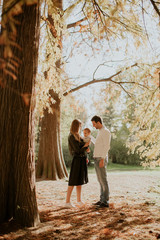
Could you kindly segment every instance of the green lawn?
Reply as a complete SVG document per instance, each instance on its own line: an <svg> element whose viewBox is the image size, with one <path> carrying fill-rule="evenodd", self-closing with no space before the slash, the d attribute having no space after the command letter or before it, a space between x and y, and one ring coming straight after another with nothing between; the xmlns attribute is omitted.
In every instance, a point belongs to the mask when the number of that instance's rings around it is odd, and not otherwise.
<svg viewBox="0 0 160 240"><path fill-rule="evenodd" d="M109 163L107 166L107 171L130 171L145 170L160 170L160 167L154 168L156 169L151 168L153 169L149 168L145 169L145 168L141 166L131 165L127 165L119 164ZM89 173L93 173L95 170L94 171L94 167L93 163L90 164L92 165L88 167L88 171Z"/></svg>
<svg viewBox="0 0 160 240"><path fill-rule="evenodd" d="M152 168L145 168L141 166L131 165L117 164L113 163L109 163L107 166L107 170L108 172L112 172L116 171L114 172L118 171L116 172L125 171L141 171L139 170L143 171L147 170L152 171L160 171L160 167ZM88 167L88 172L91 173L95 173L94 164L92 161ZM68 172L70 172L70 168L68 166L67 168Z"/></svg>

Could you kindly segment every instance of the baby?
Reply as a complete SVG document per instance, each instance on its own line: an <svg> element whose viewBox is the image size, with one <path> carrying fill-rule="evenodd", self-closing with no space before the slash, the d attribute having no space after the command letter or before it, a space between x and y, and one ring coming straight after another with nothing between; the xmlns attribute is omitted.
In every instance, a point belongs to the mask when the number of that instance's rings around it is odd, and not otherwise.
<svg viewBox="0 0 160 240"><path fill-rule="evenodd" d="M91 133L91 130L89 128L85 128L83 131L84 136L83 139L83 140L85 143L90 141L91 139L91 135L90 137Z"/></svg>
<svg viewBox="0 0 160 240"><path fill-rule="evenodd" d="M83 131L83 136L84 134L83 140L85 143L91 141L91 135L90 137L91 133L91 130L89 128L85 128ZM87 150L87 153L89 153L90 151L89 147ZM89 159L87 157L87 165L89 163ZM87 155L88 155L89 154L87 154Z"/></svg>

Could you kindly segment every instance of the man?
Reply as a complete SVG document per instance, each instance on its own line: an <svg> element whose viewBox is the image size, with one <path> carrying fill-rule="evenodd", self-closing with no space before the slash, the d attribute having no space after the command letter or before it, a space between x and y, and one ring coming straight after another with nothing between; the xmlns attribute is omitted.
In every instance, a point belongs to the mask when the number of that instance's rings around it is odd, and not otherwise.
<svg viewBox="0 0 160 240"><path fill-rule="evenodd" d="M94 127L99 130L99 131L95 140L95 141L96 142L92 141L95 145L94 146L94 150L93 154L95 169L98 181L100 185L101 194L100 195L100 199L98 202L94 203L98 208L102 208L109 207L109 189L107 179L106 168L106 164L108 161L108 152L110 148L111 133L110 132L102 123L102 119L98 116L94 116L91 120Z"/></svg>

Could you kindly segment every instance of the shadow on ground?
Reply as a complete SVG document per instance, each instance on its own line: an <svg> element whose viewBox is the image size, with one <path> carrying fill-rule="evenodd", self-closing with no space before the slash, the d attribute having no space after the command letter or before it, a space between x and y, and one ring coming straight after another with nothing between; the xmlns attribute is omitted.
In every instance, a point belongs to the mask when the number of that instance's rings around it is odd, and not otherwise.
<svg viewBox="0 0 160 240"><path fill-rule="evenodd" d="M13 239L19 240L26 239L39 240L60 239L58 240L72 239L83 240L88 239L92 240L95 239L99 240L106 239L121 239L160 239L160 215L158 215L158 210L156 205L147 203L131 205L127 204L122 204L118 206L114 206L112 203L110 208L98 209L92 206L87 205L81 208L68 209L57 207L52 210L47 210L40 213L41 224L37 227L33 228L26 228L22 229L12 221L9 223L4 224L0 226L0 239L7 239L5 240Z"/></svg>

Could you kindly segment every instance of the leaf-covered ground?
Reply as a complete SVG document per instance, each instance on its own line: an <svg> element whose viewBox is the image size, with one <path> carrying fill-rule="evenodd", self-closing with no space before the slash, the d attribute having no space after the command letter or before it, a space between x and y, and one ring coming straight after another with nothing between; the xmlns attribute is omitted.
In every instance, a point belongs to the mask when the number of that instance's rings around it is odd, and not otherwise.
<svg viewBox="0 0 160 240"><path fill-rule="evenodd" d="M160 171L134 171L129 172L108 172L108 180L110 188L110 208L98 210L91 204L99 199L99 187L95 174L89 174L89 183L82 188L82 194L85 205L82 207L77 207L73 209L66 209L64 208L67 186L67 181L63 180L53 181L37 181L37 199L39 208L41 223L38 227L32 228L19 229L14 223L6 224L0 227L0 239L14 239L19 240L23 239L40 240L47 240L51 239L64 240L72 239L83 240L87 239L92 240L112 239L119 240L125 239L130 240L134 239L149 240L160 239ZM72 202L76 205L76 192L74 189L72 197Z"/></svg>

